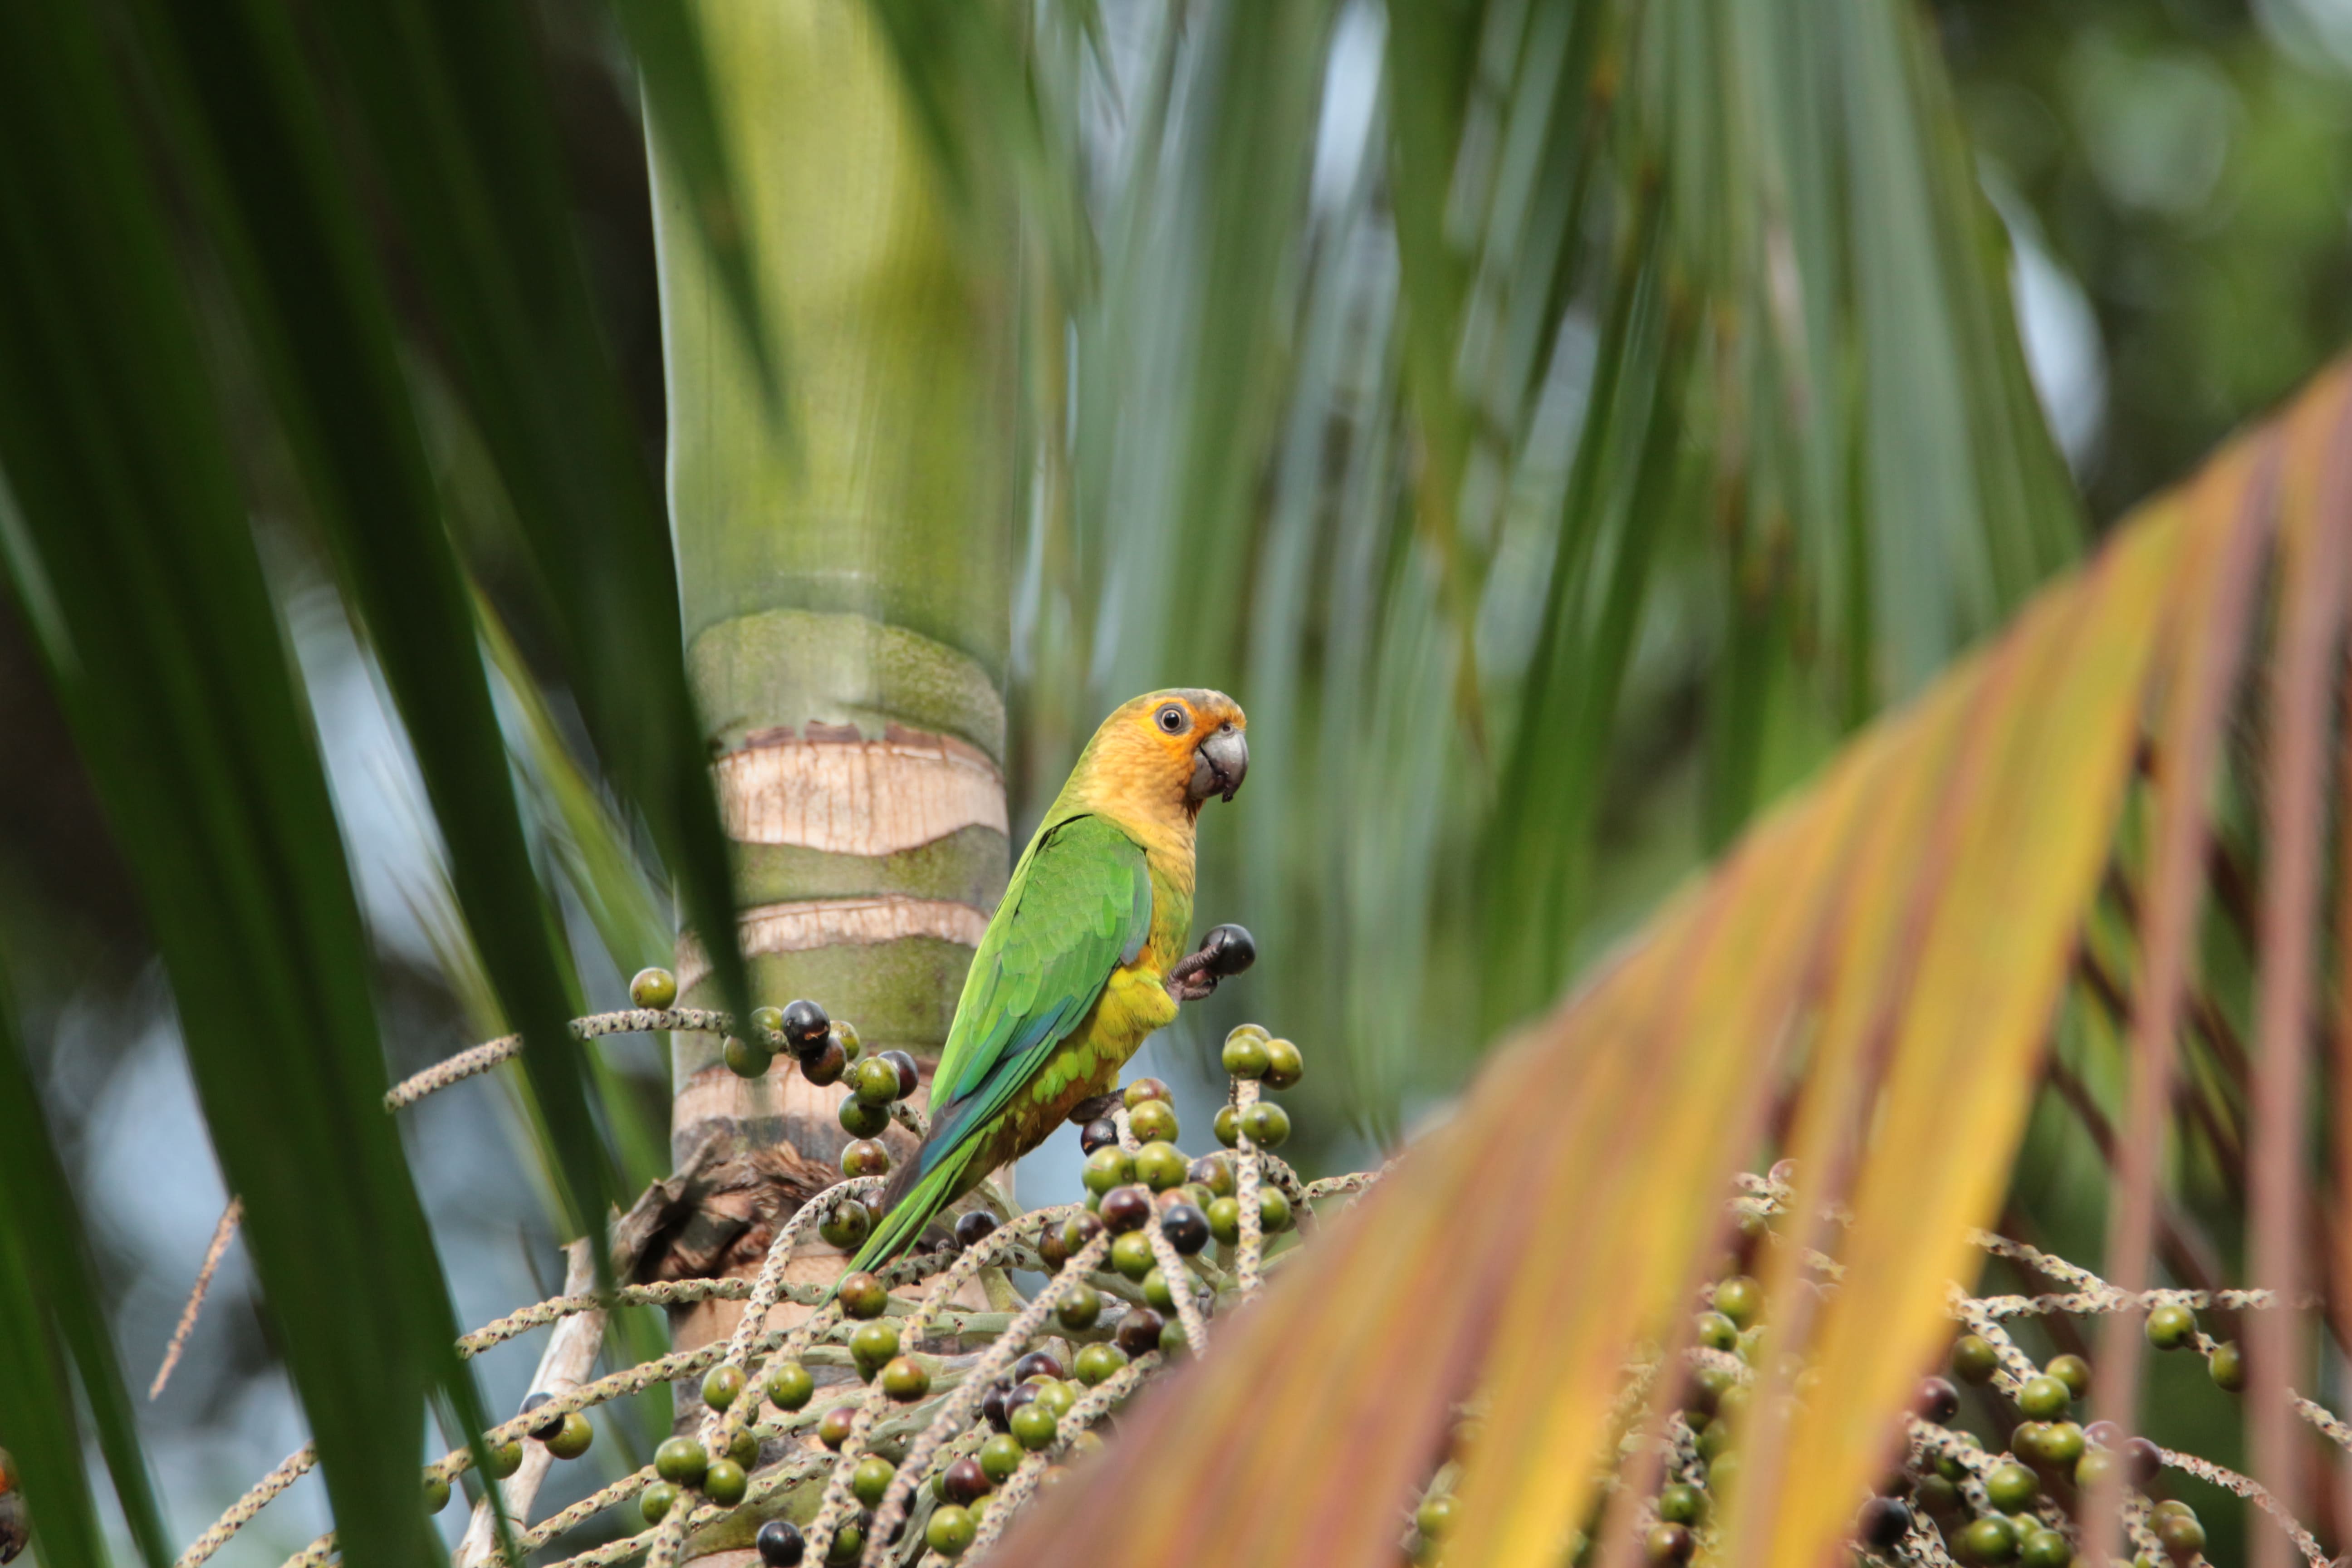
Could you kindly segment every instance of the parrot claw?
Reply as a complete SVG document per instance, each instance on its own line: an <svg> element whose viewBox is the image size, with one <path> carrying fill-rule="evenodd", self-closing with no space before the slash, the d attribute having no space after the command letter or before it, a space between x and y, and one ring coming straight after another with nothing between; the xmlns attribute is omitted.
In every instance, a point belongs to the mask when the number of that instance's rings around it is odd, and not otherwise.
<svg viewBox="0 0 2352 1568"><path fill-rule="evenodd" d="M1229 924L1215 927L1204 936L1201 949L1179 961L1171 969L1164 986L1178 1002L1201 1000L1213 994L1220 981L1239 974L1253 965L1255 958L1255 939L1240 925Z"/></svg>

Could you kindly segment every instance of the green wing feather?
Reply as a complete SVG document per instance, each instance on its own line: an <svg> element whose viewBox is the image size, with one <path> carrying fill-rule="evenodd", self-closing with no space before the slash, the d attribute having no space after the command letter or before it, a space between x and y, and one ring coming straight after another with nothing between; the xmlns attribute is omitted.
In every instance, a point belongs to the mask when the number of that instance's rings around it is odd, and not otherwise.
<svg viewBox="0 0 2352 1568"><path fill-rule="evenodd" d="M1084 1019L1117 966L1133 961L1148 938L1152 912L1152 892L1144 851L1109 820L1087 815L1048 826L1029 847L975 955L930 1092L931 1131L919 1155L891 1184L887 1211L852 1266L864 1268L899 1251L954 1194L964 1166L1009 1104Z"/></svg>

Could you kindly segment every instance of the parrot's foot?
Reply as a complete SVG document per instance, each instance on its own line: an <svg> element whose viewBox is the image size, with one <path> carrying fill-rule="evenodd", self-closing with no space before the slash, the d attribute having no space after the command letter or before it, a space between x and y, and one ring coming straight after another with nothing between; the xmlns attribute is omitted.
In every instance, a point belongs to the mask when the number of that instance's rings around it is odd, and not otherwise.
<svg viewBox="0 0 2352 1568"><path fill-rule="evenodd" d="M1221 980L1236 975L1250 968L1255 958L1255 942L1245 929L1239 925L1221 925L1207 932L1199 950L1179 961L1171 969L1164 987L1179 1002L1202 1000L1213 993Z"/></svg>
<svg viewBox="0 0 2352 1568"><path fill-rule="evenodd" d="M1071 1110L1066 1120L1070 1124L1083 1126L1094 1121L1109 1116L1122 1102L1122 1093L1114 1091L1085 1099Z"/></svg>

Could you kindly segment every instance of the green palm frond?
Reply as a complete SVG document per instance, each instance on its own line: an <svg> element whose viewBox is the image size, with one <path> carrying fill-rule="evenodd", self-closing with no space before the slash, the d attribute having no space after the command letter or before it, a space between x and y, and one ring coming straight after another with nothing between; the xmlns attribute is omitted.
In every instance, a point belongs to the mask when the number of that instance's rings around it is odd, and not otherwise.
<svg viewBox="0 0 2352 1568"><path fill-rule="evenodd" d="M1542 1004L1626 916L1879 708L1909 693L2080 547L2080 514L2027 379L2008 297L2004 235L1979 189L1932 42L1905 5L1399 2L1389 5L1142 8L1060 24L1107 47L1038 50L1030 99L1079 129L1041 174L1051 200L1086 192L1101 267L1090 293L1045 292L1035 425L1046 443L1020 619L1034 805L1075 743L1053 717L1171 680L1220 682L1244 698L1262 757L1243 847L1209 867L1203 908L1246 906L1285 963L1271 979L1280 1012L1328 1020L1351 1067L1353 1109L1387 1127L1433 1037L1473 1043ZM1658 773L1696 779L1666 868L1612 861L1606 821L1652 805ZM908 74L918 100L977 101L975 53L939 50ZM1687 694L1693 718L1661 736L1627 719ZM995 132L1028 145L1034 114Z"/></svg>

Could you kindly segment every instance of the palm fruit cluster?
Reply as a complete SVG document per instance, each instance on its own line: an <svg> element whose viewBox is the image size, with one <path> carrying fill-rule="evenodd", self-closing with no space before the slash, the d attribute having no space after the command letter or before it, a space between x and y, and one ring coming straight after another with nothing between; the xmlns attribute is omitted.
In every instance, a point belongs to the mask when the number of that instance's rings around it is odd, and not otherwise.
<svg viewBox="0 0 2352 1568"><path fill-rule="evenodd" d="M1999 1326L2003 1314L2056 1317L2122 1310L2127 1301L2084 1270L1992 1237L1990 1246L2051 1273L2068 1291L2048 1297L1957 1301L1956 1333L1944 1363L1921 1379L1902 1425L1901 1457L1853 1515L1847 1550L1856 1563L1965 1564L1972 1568L2084 1568L2089 1562L2076 1521L2082 1500L2095 1493L2121 1498L2120 1536L2130 1554L2113 1568L2193 1568L2203 1562L2208 1531L2192 1501L2177 1494L2184 1477L2252 1499L2252 1483L2221 1467L2084 1416L2095 1373L2086 1356L2064 1349L2036 1363ZM1822 1396L1815 1372L1792 1359L1770 1365L1766 1290L1752 1272L1763 1247L1787 1245L1779 1225L1794 1169L1785 1161L1766 1176L1744 1178L1731 1208L1719 1277L1700 1290L1679 1346L1659 1346L1630 1370L1614 1482L1644 1481L1629 1514L1596 1511L1560 1544L1563 1563L1593 1568L1604 1531L1631 1529L1645 1561L1673 1568L1716 1553L1722 1517L1743 1465L1740 1439L1767 1371L1779 1374L1800 1405ZM1412 1562L1442 1564L1458 1517L1454 1489L1480 1426L1475 1405L1463 1410L1447 1455L1404 1518L1399 1542ZM2152 1349L2200 1354L2217 1388L2242 1391L2245 1374L2238 1344L2206 1336L2185 1292L2152 1292L2144 1326ZM1646 1399L1669 1367L1680 1373L1661 1427L1644 1427ZM1834 1290L1834 1268L1818 1268L1804 1289ZM2318 1547L2305 1535L2296 1542L2313 1562Z"/></svg>
<svg viewBox="0 0 2352 1568"><path fill-rule="evenodd" d="M1214 1353L1213 1325L1262 1284L1269 1255L1302 1243L1301 1225L1373 1184L1377 1173L1303 1184L1276 1152L1291 1136L1289 1114L1265 1095L1297 1084L1306 1069L1297 1047L1253 1024L1233 1031L1221 1050L1230 1094L1211 1122L1216 1146L1188 1149L1170 1087L1148 1077L1128 1083L1112 1111L1082 1127L1085 1201L1021 1213L986 1185L898 1259L823 1285L786 1282L782 1265L812 1240L851 1251L869 1235L891 1156L877 1136L894 1118L919 1131L917 1064L902 1051L863 1052L856 1028L810 1001L759 1009L740 1036L724 1015L675 1010L675 978L650 969L632 984L635 1014L583 1021L614 1028L706 1029L726 1035L730 1066L759 1074L787 1051L814 1084L842 1084L843 1175L782 1226L760 1279L688 1279L626 1288L631 1299L668 1305L748 1298L746 1322L773 1325L769 1308L796 1303L795 1321L527 1398L517 1415L425 1469L423 1501L438 1512L459 1488L520 1476L529 1455L574 1461L596 1447L593 1409L662 1381L688 1383L699 1395L646 1466L518 1535L522 1550L561 1564L575 1527L626 1539L593 1549L595 1563L749 1549L766 1565L865 1563L933 1568L984 1554L1009 1518L1115 1435L1119 1411L1142 1384L1190 1353ZM2000 1326L2009 1317L2142 1309L2151 1347L2201 1356L2216 1387L2235 1393L2246 1381L2238 1345L2205 1333L2192 1292L2122 1293L2064 1262L1990 1237L1983 1244L2059 1280L2067 1295L1955 1300L1956 1339L1900 1418L1900 1452L1853 1518L1848 1549L1856 1562L2067 1568L2086 1561L2074 1520L2079 1498L2111 1487L2122 1498L2127 1568L2196 1568L2206 1524L2176 1489L2181 1472L2250 1498L2252 1483L2210 1463L2081 1417L2094 1368L2071 1351L2030 1361ZM1608 1499L1559 1542L1560 1562L1591 1568L1604 1535L1625 1528L1647 1562L1675 1567L1714 1556L1759 1388L1785 1387L1799 1403L1822 1397L1815 1370L1772 1352L1768 1248L1780 1248L1793 1172L1787 1163L1741 1181L1726 1219L1722 1256L1675 1334L1629 1363ZM1458 1408L1445 1453L1419 1493L1394 1500L1401 1558L1442 1563L1461 1523L1455 1488L1482 1431L1476 1401ZM559 1300L482 1330L492 1344L579 1307ZM266 1479L215 1528L231 1534L283 1486ZM1802 1289L1834 1290L1835 1263L1807 1256Z"/></svg>
<svg viewBox="0 0 2352 1568"><path fill-rule="evenodd" d="M763 1563L949 1563L985 1547L1017 1508L1062 1479L1114 1432L1119 1409L1146 1381L1195 1349L1187 1323L1202 1333L1257 1286L1267 1254L1298 1244L1301 1218L1370 1184L1364 1175L1307 1187L1274 1152L1290 1138L1289 1114L1264 1095L1298 1083L1306 1070L1298 1047L1256 1026L1243 1026L1223 1045L1230 1100L1213 1121L1216 1146L1188 1150L1170 1085L1148 1077L1127 1083L1113 1110L1076 1131L1086 1155L1085 1202L1020 1214L988 1186L882 1269L845 1274L830 1289L779 1286L778 1294L813 1309L795 1330L772 1330L740 1357L714 1345L672 1374L699 1393L645 1471L605 1489L607 1513L651 1551L664 1531L699 1550L751 1547ZM811 1001L759 1008L723 1049L735 1072L757 1077L787 1052L813 1084L843 1084L841 1182L812 1197L787 1230L853 1252L880 1217L873 1205L893 1160L878 1136L896 1114L913 1127L919 1071L904 1051L862 1052L856 1029ZM520 1471L529 1444L561 1460L589 1453L597 1436L588 1412L625 1373L562 1397L535 1391L514 1419L488 1434L487 1473L501 1480ZM632 982L632 1003L670 1022L677 987L667 971L647 970ZM425 1501L436 1512L465 1480L471 1456L462 1449L426 1471ZM740 1280L670 1285L662 1299L745 1292ZM1016 1272L1045 1281L1024 1297Z"/></svg>

